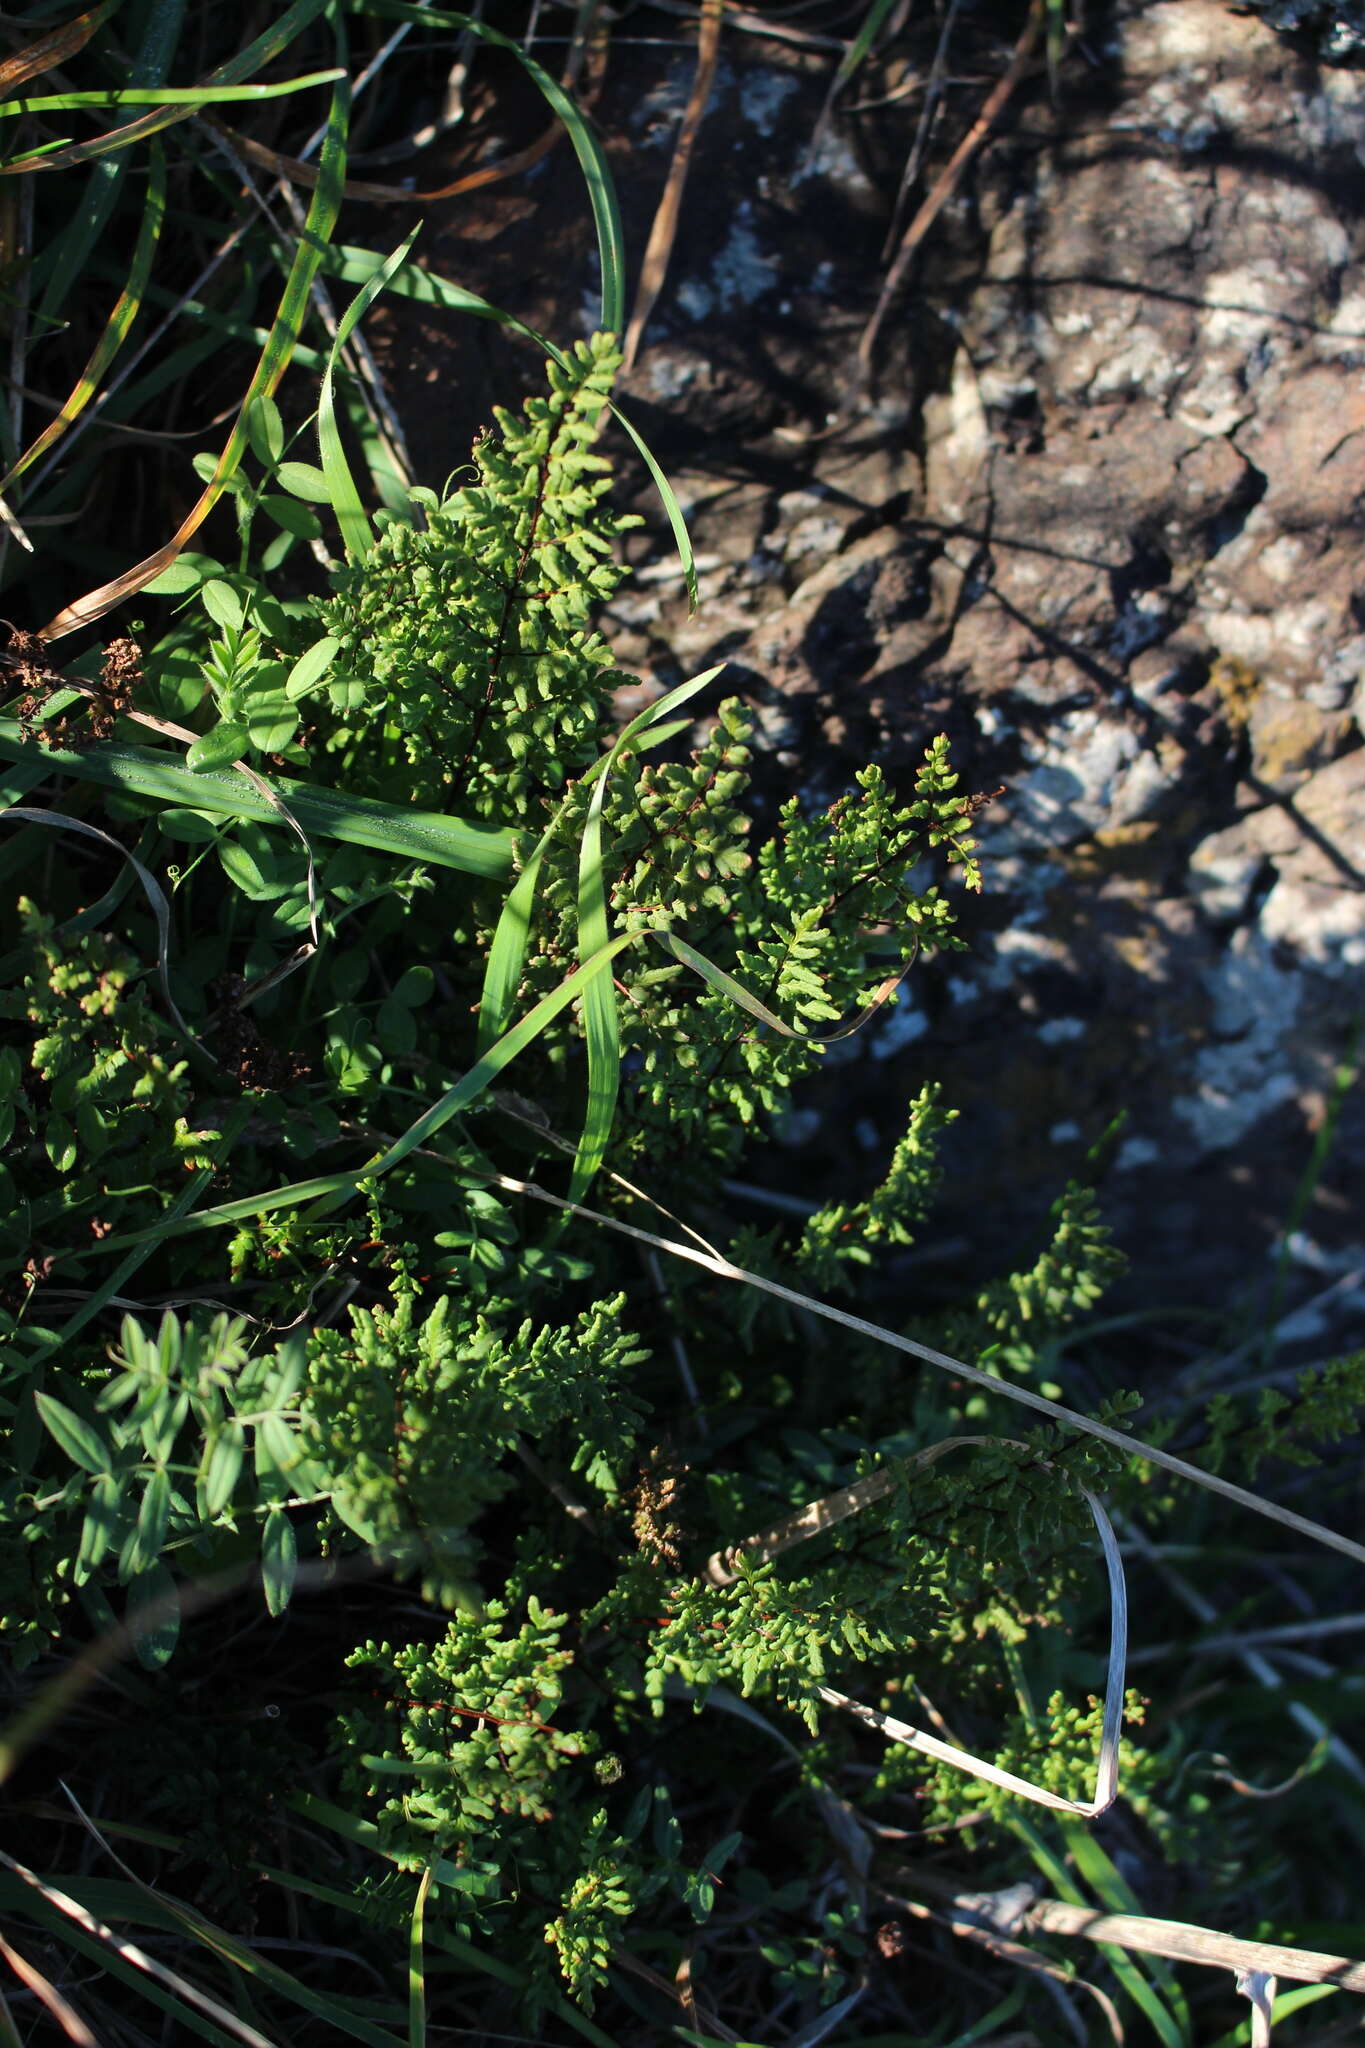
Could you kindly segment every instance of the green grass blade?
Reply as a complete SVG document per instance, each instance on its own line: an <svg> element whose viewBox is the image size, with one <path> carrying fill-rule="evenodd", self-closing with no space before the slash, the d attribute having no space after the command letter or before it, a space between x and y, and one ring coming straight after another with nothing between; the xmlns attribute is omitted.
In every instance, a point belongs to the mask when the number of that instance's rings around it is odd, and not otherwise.
<svg viewBox="0 0 1365 2048"><path fill-rule="evenodd" d="M1126 1950L1108 1944L1099 1944L1099 1948L1124 1991L1147 2017L1164 2048L1189 2048L1188 2022L1183 2026L1158 1995ZM1075 1882L1068 1866L1056 1853L1039 1830L1021 1817L1010 1817L1009 1828L1025 1842L1038 1867L1059 1896L1070 1903L1088 1907L1091 1902ZM1063 1826L1069 1848L1071 1834L1091 1840L1083 1828Z"/></svg>
<svg viewBox="0 0 1365 2048"><path fill-rule="evenodd" d="M152 143L148 189L126 282L93 352L61 410L0 481L0 495L65 433L94 395L103 376L119 352L141 306L164 219L166 200L166 159L161 143Z"/></svg>
<svg viewBox="0 0 1365 2048"><path fill-rule="evenodd" d="M1143 1905L1100 1844L1086 1826L1063 1820L1061 1829L1073 1867L1112 1913L1142 1915ZM1167 2001L1187 2043L1193 2040L1191 2016L1175 1970L1165 1958L1150 1953L1142 1957L1139 1967L1154 1981Z"/></svg>
<svg viewBox="0 0 1365 2048"><path fill-rule="evenodd" d="M31 152L25 157L0 165L0 176L16 175L28 170L55 170L95 159L127 147L189 116L192 107L159 104L155 111L105 135L77 145ZM206 88L241 83L284 52L297 36L331 4L331 0L294 0L271 26L202 81Z"/></svg>
<svg viewBox="0 0 1365 2048"><path fill-rule="evenodd" d="M877 35L896 0L872 0L857 35L840 62L831 89L831 99L853 76L865 60Z"/></svg>
<svg viewBox="0 0 1365 2048"><path fill-rule="evenodd" d="M626 414L613 402L611 406L612 413L634 445L644 462L665 510L684 574L688 595L689 611L694 613L698 605L698 591L696 565L690 537L682 509L668 480L657 460L639 432Z"/></svg>
<svg viewBox="0 0 1365 2048"><path fill-rule="evenodd" d="M382 1847L377 1827L314 1795L299 1793L285 1795L284 1803L306 1819L373 1854L393 1860ZM427 1945L455 1958L517 1992L524 1988L524 1973L466 1940L439 1927L426 1932ZM356 1916L364 1911L357 1897L297 1874L255 1863L251 1867L268 1880ZM595 2048L618 2048L618 2044L577 2007L556 1993L550 1993L550 2010ZM436 1862L436 1878L443 1883L459 1883L461 1872L444 1858Z"/></svg>
<svg viewBox="0 0 1365 2048"><path fill-rule="evenodd" d="M510 831L362 799L281 777L272 784L306 831L420 863L431 863L499 882L511 874L517 841ZM111 743L82 750L47 748L22 737L16 720L0 718L0 757L108 785L131 795L280 827L280 816L254 788L234 771L196 774L182 767L175 756Z"/></svg>
<svg viewBox="0 0 1365 2048"><path fill-rule="evenodd" d="M422 1874L412 1912L409 1939L409 2048L424 2048L427 2040L424 1947L424 1927L426 1903L433 1876L433 1866L429 1864Z"/></svg>
<svg viewBox="0 0 1365 2048"><path fill-rule="evenodd" d="M610 930L603 866L602 813L612 767L656 724L697 694L719 675L722 663L666 693L624 728L610 751L593 789L580 845L578 897L577 901L579 960L586 964L609 944ZM605 1155L615 1117L621 1062L619 1011L614 979L604 975L591 978L584 990L582 1012L588 1071L588 1096L583 1129L573 1164L569 1200L581 1201Z"/></svg>
<svg viewBox="0 0 1365 2048"><path fill-rule="evenodd" d="M529 948L532 915L541 864L559 828L566 807L561 805L525 865L506 901L490 947L479 1008L478 1054L485 1052L507 1027ZM619 749L629 742L637 745L649 731L651 745L664 739L666 732L654 729L676 705L692 697L720 672L719 666L682 685L648 707L623 730L613 748L590 770L590 779L606 775Z"/></svg>
<svg viewBox="0 0 1365 2048"><path fill-rule="evenodd" d="M339 322L322 380L317 419L321 467L328 484L331 505L338 521L347 555L353 558L365 555L373 544L375 534L350 471L337 422L334 379L340 353L361 318L408 257L420 228L420 223L364 284Z"/></svg>
<svg viewBox="0 0 1365 2048"><path fill-rule="evenodd" d="M206 84L183 88L155 87L129 87L82 91L0 102L0 117L86 108L138 105L196 108L211 104L253 102L283 97L322 84L332 83L345 74L333 68L267 84L227 86Z"/></svg>
<svg viewBox="0 0 1365 2048"><path fill-rule="evenodd" d="M624 331L626 299L624 237L615 188L606 156L586 115L567 92L516 40L495 30L473 16L412 4L412 0L364 0L363 12L379 17L409 21L422 25L465 30L508 52L521 64L564 125L578 160L587 186L596 229L601 273L601 329L617 335Z"/></svg>

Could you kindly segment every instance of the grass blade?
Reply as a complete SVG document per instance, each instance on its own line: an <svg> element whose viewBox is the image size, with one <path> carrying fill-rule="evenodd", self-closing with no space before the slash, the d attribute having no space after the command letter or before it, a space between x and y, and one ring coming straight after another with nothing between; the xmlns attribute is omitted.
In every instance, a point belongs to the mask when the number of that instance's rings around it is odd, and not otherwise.
<svg viewBox="0 0 1365 2048"><path fill-rule="evenodd" d="M430 1863L422 1873L412 1913L409 1942L409 2048L425 2048L427 2035L425 1971L423 1947L426 1903L434 1872Z"/></svg>
<svg viewBox="0 0 1365 2048"><path fill-rule="evenodd" d="M507 1027L529 948L532 913L541 864L560 825L564 810L562 805L529 857L506 900L489 951L479 1009L478 1054L484 1053ZM605 776L619 749L628 741L635 743L676 705L689 699L720 672L721 664L671 691L640 714L621 732L613 749L596 764L588 779ZM656 731L651 744L661 741L665 734Z"/></svg>
<svg viewBox="0 0 1365 2048"><path fill-rule="evenodd" d="M384 1152L354 1171L323 1176L258 1193L177 1218L166 1217L147 1230L105 1239L91 1247L92 1254L122 1250L280 1210L316 1201L315 1215L326 1214L357 1192L361 1182L394 1168L478 1098L566 1006L581 998L585 986L593 977L607 972L613 959L639 938L638 932L618 935L599 955L575 969L495 1044Z"/></svg>
<svg viewBox="0 0 1365 2048"><path fill-rule="evenodd" d="M420 25L465 30L510 53L521 64L564 125L580 165L587 186L596 229L601 273L601 329L619 336L625 324L625 264L623 231L615 188L606 156L588 119L567 91L514 39L495 30L483 22L466 14L411 4L413 0L366 0L365 12L380 17L414 22Z"/></svg>
<svg viewBox="0 0 1365 2048"><path fill-rule="evenodd" d="M665 694L623 729L603 763L592 792L580 846L577 910L579 959L585 964L609 944L610 930L603 866L602 813L611 770L646 732L712 682L725 664L719 664ZM580 1201L603 1160L615 1118L621 1062L619 1013L614 979L597 975L585 985L582 1010L588 1072L588 1096L584 1125L572 1171L570 1199Z"/></svg>
<svg viewBox="0 0 1365 2048"><path fill-rule="evenodd" d="M77 55L98 28L121 5L121 0L101 0L99 4L67 23L47 31L0 63L0 92L13 92L29 78L40 75Z"/></svg>
<svg viewBox="0 0 1365 2048"><path fill-rule="evenodd" d="M0 102L0 117L86 108L138 105L196 108L212 104L262 101L282 97L322 84L333 83L345 73L333 68L267 84L241 85L209 85L181 88L136 86L72 92Z"/></svg>
<svg viewBox="0 0 1365 2048"><path fill-rule="evenodd" d="M279 777L272 784L305 831L422 863L430 863L499 882L511 873L517 842L511 831L433 813L413 811ZM231 771L198 774L185 769L177 756L113 743L80 750L44 747L22 737L16 720L0 718L0 757L104 784L132 795L270 825L281 825L280 813L243 776Z"/></svg>
<svg viewBox="0 0 1365 2048"><path fill-rule="evenodd" d="M164 1984L186 2002L209 2014L249 2048L276 2048L276 2045L171 1969L152 1958L134 1944L121 1937L70 1896L42 1879L0 1850L0 1863L39 1895L45 1903L99 1943L114 1951L124 1962Z"/></svg>
<svg viewBox="0 0 1365 2048"><path fill-rule="evenodd" d="M41 1972L0 1936L0 1954L17 1977L46 2010L68 2039L77 2044L77 2048L100 2048L96 2038L72 2006ZM9 2023L9 2039L19 2048L20 2039L6 2010L4 2016Z"/></svg>
<svg viewBox="0 0 1365 2048"><path fill-rule="evenodd" d="M374 271L339 322L322 380L317 420L321 467L348 557L355 558L366 554L374 542L374 532L351 473L337 424L334 381L338 356L363 315L407 259L420 228L420 223L397 249Z"/></svg>
<svg viewBox="0 0 1365 2048"><path fill-rule="evenodd" d="M344 178L350 85L343 73L335 86L320 166L320 176L296 250L276 317L229 437L203 493L171 539L148 558L66 608L42 630L41 638L52 641L91 623L141 589L166 569L208 516L237 469L248 444L245 421L251 405L261 394L273 395L289 366L306 316L311 288L339 212ZM298 0L290 15L302 8L316 10L323 0Z"/></svg>
<svg viewBox="0 0 1365 2048"><path fill-rule="evenodd" d="M160 94L156 110L105 135L80 144L36 152L0 165L0 176L11 176L30 170L56 170L96 159L135 143L189 116L193 107L161 104ZM329 6L329 0L294 0L274 24L202 81L205 88L236 84L247 79L286 50L301 31Z"/></svg>
<svg viewBox="0 0 1365 2048"><path fill-rule="evenodd" d="M118 353L141 307L165 214L166 194L166 164L164 150L158 141L152 144L148 189L126 282L96 347L61 410L0 481L1 494L65 433L93 396L102 377Z"/></svg>

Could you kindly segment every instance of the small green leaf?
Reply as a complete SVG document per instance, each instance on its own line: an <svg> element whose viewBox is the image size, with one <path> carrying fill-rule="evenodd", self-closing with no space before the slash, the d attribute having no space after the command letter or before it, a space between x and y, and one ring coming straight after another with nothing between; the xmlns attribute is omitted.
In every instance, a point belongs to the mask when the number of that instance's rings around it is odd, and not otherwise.
<svg viewBox="0 0 1365 2048"><path fill-rule="evenodd" d="M169 1514L171 1490L169 1474L164 1468L158 1468L150 1475L143 1495L133 1536L124 1549L121 1574L126 1581L150 1570L158 1559L164 1542Z"/></svg>
<svg viewBox="0 0 1365 2048"><path fill-rule="evenodd" d="M70 1123L60 1113L48 1116L44 1130L44 1147L51 1165L57 1173L65 1175L71 1172L77 1160L77 1146L74 1132Z"/></svg>
<svg viewBox="0 0 1365 2048"><path fill-rule="evenodd" d="M225 629L241 629L244 619L242 600L228 582L215 578L205 583L200 594L205 610L214 622Z"/></svg>
<svg viewBox="0 0 1365 2048"><path fill-rule="evenodd" d="M389 998L381 1005L375 1020L375 1031L381 1047L386 1051L402 1055L412 1054L417 1044L417 1026L411 1010L394 997Z"/></svg>
<svg viewBox="0 0 1365 2048"><path fill-rule="evenodd" d="M297 1573L297 1545L293 1525L283 1508L272 1508L267 1516L263 1533L261 1566L263 1587L267 1607L272 1617L278 1618L287 1606Z"/></svg>
<svg viewBox="0 0 1365 2048"><path fill-rule="evenodd" d="M221 820L217 820L209 814L182 807L174 806L158 812L156 821L159 829L168 837L174 840L191 844L208 844L217 839L223 828Z"/></svg>
<svg viewBox="0 0 1365 2048"><path fill-rule="evenodd" d="M259 393L246 410L244 421L248 438L253 452L264 467L272 467L280 458L284 445L284 428L279 409L274 399L265 393Z"/></svg>
<svg viewBox="0 0 1365 2048"><path fill-rule="evenodd" d="M263 1460L282 1477L288 1478L302 1458L302 1450L284 1417L275 1411L262 1416L256 1428L257 1465L260 1470Z"/></svg>
<svg viewBox="0 0 1365 2048"><path fill-rule="evenodd" d="M108 1474L113 1470L110 1449L94 1428L62 1403L46 1393L39 1391L34 1394L35 1405L48 1431L70 1458L90 1472L97 1474Z"/></svg>
<svg viewBox="0 0 1365 2048"><path fill-rule="evenodd" d="M138 1659L144 1668L155 1671L165 1667L174 1651L180 1632L181 1619L178 1588L165 1563L157 1562L136 1577L129 1589L126 1617Z"/></svg>
<svg viewBox="0 0 1365 2048"><path fill-rule="evenodd" d="M299 657L290 670L284 685L285 695L293 702L305 696L319 682L330 666L340 643L330 635L321 639Z"/></svg>
<svg viewBox="0 0 1365 2048"><path fill-rule="evenodd" d="M201 1473L205 1510L210 1517L216 1517L224 1511L232 1499L243 1467L245 1455L245 1437L241 1423L232 1418L206 1446Z"/></svg>
<svg viewBox="0 0 1365 2048"><path fill-rule="evenodd" d="M323 526L317 516L295 498L267 492L259 499L259 508L287 534L295 538L310 540L320 538Z"/></svg>
<svg viewBox="0 0 1365 2048"><path fill-rule="evenodd" d="M109 1472L100 1472L95 1478L89 1494L89 1500L74 1571L75 1582L79 1585L86 1583L102 1561L117 1526L122 1499L122 1485L118 1476Z"/></svg>
<svg viewBox="0 0 1365 2048"><path fill-rule="evenodd" d="M247 728L239 722L224 720L211 731L195 741L186 753L186 767L193 773L209 773L231 766L248 752L250 744Z"/></svg>
<svg viewBox="0 0 1365 2048"><path fill-rule="evenodd" d="M210 577L221 577L224 573L223 565L211 556L187 551L178 555L171 565L157 577L143 587L144 593L156 595L179 595L197 589Z"/></svg>
<svg viewBox="0 0 1365 2048"><path fill-rule="evenodd" d="M405 969L393 989L388 1001L396 1005L410 1009L422 1006L429 1000L434 988L434 976L432 970L424 964L415 964Z"/></svg>
<svg viewBox="0 0 1365 2048"><path fill-rule="evenodd" d="M327 481L320 467L302 461L289 460L280 464L275 479L283 489L296 498L313 503L330 504L331 496Z"/></svg>
<svg viewBox="0 0 1365 2048"><path fill-rule="evenodd" d="M257 829L258 837L248 838L249 828L243 828L241 836L222 840L218 848L219 860L228 879L251 901L267 901L280 895L287 886L287 879L281 877L264 835Z"/></svg>
<svg viewBox="0 0 1365 2048"><path fill-rule="evenodd" d="M299 714L284 695L254 697L247 708L247 724L252 744L263 752L276 752L287 744L299 726Z"/></svg>

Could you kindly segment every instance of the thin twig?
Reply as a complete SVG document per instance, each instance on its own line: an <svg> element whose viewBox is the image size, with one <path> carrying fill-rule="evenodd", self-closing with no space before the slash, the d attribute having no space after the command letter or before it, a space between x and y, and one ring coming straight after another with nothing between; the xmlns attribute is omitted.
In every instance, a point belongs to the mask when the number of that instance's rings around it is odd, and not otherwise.
<svg viewBox="0 0 1365 2048"><path fill-rule="evenodd" d="M959 185L968 163L988 136L1026 72L1043 24L1043 0L1033 0L1025 27L1017 43L1011 61L987 99L985 105L908 226L882 286L877 305L860 342L858 352L859 377L865 386L870 380L873 359L883 323L904 282L918 248Z"/></svg>
<svg viewBox="0 0 1365 2048"><path fill-rule="evenodd" d="M917 1866L896 1866L897 1879L943 1902L955 1917L999 1935L1044 1934L1078 1938L1206 1967L1277 1975L1301 1983L1326 1983L1365 1996L1365 1963L1349 1957L1233 1937L1190 1923L1095 1909L1034 1896L1030 1886L1014 1886L996 1893L978 1893L956 1885L949 1876Z"/></svg>
<svg viewBox="0 0 1365 2048"><path fill-rule="evenodd" d="M634 365L642 335L662 288L677 232L682 200L696 139L714 84L719 54L724 0L703 0L698 30L697 62L691 91L677 138L665 187L656 211L642 264L635 302L624 342L623 367L628 372Z"/></svg>

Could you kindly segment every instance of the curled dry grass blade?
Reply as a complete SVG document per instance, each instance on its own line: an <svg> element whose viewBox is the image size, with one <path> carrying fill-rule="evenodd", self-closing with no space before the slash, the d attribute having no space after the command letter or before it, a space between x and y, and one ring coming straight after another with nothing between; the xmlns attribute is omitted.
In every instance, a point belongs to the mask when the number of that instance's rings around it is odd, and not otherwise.
<svg viewBox="0 0 1365 2048"><path fill-rule="evenodd" d="M1096 1495L1080 1485L1100 1538L1110 1591L1111 1627L1104 1705L1094 1796L1088 1801L1071 1801L974 1755L823 1685L818 1688L821 1699L875 1728L892 1741L921 1752L1027 1800L1061 1812L1094 1818L1108 1809L1118 1792L1118 1753L1125 1691L1128 1638L1128 1605L1122 1560L1110 1521ZM956 1436L937 1443L868 1475L709 1560L702 1576L718 1587L734 1582L740 1566L761 1564L857 1514L892 1491L899 1474L927 1469L953 1450L1002 1443L1027 1452L1028 1446L997 1436Z"/></svg>
<svg viewBox="0 0 1365 2048"><path fill-rule="evenodd" d="M126 148L189 116L194 107L188 105L158 105L157 110L101 137L53 151L39 151L0 165L0 176L12 176L28 171L52 171L91 161ZM276 22L242 50L211 72L196 91L203 92L240 83L284 52L299 34L329 7L330 0L293 0Z"/></svg>
<svg viewBox="0 0 1365 2048"><path fill-rule="evenodd" d="M42 630L41 637L51 642L94 622L163 572L200 527L225 490L248 445L246 421L253 402L262 395L272 396L286 372L302 332L312 283L320 267L322 252L336 224L344 176L350 88L343 72L335 86L322 155L322 174L294 255L279 309L230 435L205 489L170 541L140 563L63 610ZM315 0L300 0L300 5L313 7Z"/></svg>
<svg viewBox="0 0 1365 2048"><path fill-rule="evenodd" d="M166 162L163 147L154 141L150 154L150 176L136 243L127 274L127 280L101 336L72 391L53 420L29 446L0 481L0 493L24 474L67 430L93 398L104 375L117 356L141 308L165 214L166 194Z"/></svg>

